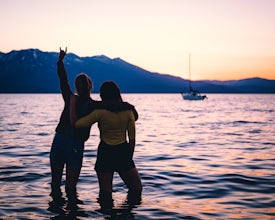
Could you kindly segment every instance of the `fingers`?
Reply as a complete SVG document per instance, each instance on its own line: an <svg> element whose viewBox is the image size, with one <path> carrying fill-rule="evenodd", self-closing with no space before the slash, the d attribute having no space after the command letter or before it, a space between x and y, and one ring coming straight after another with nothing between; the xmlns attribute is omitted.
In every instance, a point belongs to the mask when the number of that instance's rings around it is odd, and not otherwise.
<svg viewBox="0 0 275 220"><path fill-rule="evenodd" d="M63 61L63 60L66 55L67 51L67 47L66 46L65 51L61 49L63 48L59 47L60 50L58 58L58 63L59 61Z"/></svg>
<svg viewBox="0 0 275 220"><path fill-rule="evenodd" d="M65 47L65 51L60 48L62 47L59 47L61 53L62 52L66 54L67 52L67 47Z"/></svg>

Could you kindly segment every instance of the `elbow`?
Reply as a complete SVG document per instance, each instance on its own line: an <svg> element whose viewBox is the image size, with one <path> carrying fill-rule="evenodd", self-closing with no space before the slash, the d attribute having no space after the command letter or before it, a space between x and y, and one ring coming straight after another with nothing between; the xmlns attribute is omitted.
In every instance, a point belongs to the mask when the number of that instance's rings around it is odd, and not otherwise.
<svg viewBox="0 0 275 220"><path fill-rule="evenodd" d="M80 128L81 126L80 127L78 121L75 121L73 125L74 125L75 128Z"/></svg>

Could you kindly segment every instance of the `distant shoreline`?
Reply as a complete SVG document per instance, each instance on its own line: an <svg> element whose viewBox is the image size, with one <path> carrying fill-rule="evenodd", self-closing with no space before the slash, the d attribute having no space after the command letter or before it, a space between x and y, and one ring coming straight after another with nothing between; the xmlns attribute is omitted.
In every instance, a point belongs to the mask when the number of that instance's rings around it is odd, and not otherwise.
<svg viewBox="0 0 275 220"><path fill-rule="evenodd" d="M245 94L249 95L258 94L268 94L272 95L275 94L275 92L271 93L260 92L258 93L249 93L245 92L241 93L225 93L219 92L213 93L208 92L204 93L202 93L207 95L210 94L222 94L226 95L235 94L245 95ZM181 94L181 92L149 92L122 92L122 94ZM48 92L50 93L44 92L46 93L36 92L16 92L4 93L0 92L0 94L62 94L60 93L56 93ZM99 92L93 92L90 94L95 94L99 95Z"/></svg>

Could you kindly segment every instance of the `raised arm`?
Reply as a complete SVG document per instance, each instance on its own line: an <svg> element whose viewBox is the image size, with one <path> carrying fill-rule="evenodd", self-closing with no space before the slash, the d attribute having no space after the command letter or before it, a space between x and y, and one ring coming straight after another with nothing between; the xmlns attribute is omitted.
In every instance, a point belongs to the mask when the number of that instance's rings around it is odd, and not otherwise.
<svg viewBox="0 0 275 220"><path fill-rule="evenodd" d="M58 63L59 61L63 61L63 60L66 55L67 51L67 47L66 46L65 51L60 48L62 47L58 48L60 49L59 57L58 58Z"/></svg>
<svg viewBox="0 0 275 220"><path fill-rule="evenodd" d="M60 82L60 86L63 98L65 101L69 101L70 97L72 93L68 82L67 73L64 65L63 60L65 57L67 52L67 48L66 47L65 51L60 48L60 51L57 64L57 70Z"/></svg>

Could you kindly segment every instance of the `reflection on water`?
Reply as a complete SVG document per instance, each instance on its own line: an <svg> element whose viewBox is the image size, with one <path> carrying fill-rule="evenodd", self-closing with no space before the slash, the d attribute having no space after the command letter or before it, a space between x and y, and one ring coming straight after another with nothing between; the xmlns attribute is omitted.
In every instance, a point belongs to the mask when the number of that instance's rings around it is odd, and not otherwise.
<svg viewBox="0 0 275 220"><path fill-rule="evenodd" d="M63 103L60 94L0 94L0 146L1 150L0 159L0 219L138 219L275 219L275 213L275 125L275 95L219 95L209 94L207 100L196 102L184 101L179 94L124 94L124 99L134 104L139 112L140 117L137 123L137 145L135 155L135 160L143 182L143 192L142 203L138 205L128 205L127 200L127 190L118 175L114 175L114 190L113 194L114 206L112 210L102 210L97 200L98 194L98 186L96 174L93 168L96 158L96 149L99 140L97 126L92 127L91 136L86 144L84 162L78 187L79 197L84 203L68 207L68 202L65 200L59 204L52 204L49 196L50 184L49 152L55 128L61 111ZM99 99L98 95L93 95L94 99Z"/></svg>

